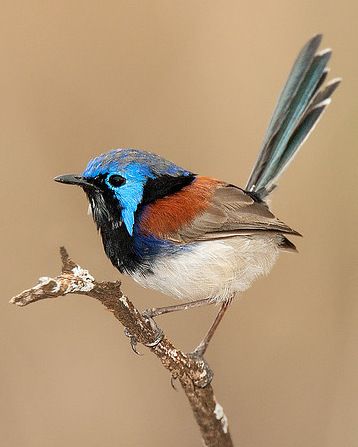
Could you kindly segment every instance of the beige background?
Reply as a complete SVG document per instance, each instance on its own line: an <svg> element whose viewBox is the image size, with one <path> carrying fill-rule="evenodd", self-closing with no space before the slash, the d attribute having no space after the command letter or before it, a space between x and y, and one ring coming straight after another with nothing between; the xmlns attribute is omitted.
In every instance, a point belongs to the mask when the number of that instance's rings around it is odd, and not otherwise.
<svg viewBox="0 0 358 447"><path fill-rule="evenodd" d="M266 2L212 1L57 1L2 1L0 22L1 206L2 283L0 310L0 408L1 444L8 447L77 446L193 446L202 445L185 398L171 389L167 372L143 347L144 357L134 356L120 326L98 303L76 296L19 309L6 303L12 295L33 284L40 275L59 272L58 245L65 244L74 258L102 280L119 277L105 257L93 224L86 214L87 205L82 191L53 183L54 175L82 170L91 157L110 148L130 146L153 150L192 170L244 186L277 96L299 47L317 31L325 33L324 45L334 47L331 76L343 75L344 82L321 123L281 181L272 204L277 215L305 235L297 241L300 255L283 254L271 275L260 281L233 305L210 348L208 359L215 370L215 391L228 416L233 438L240 447L358 446L358 320L356 255L358 75L357 8L354 1L274 1ZM213 308L180 315L163 317L161 323L169 337L186 351L194 347L213 317ZM124 289L140 308L171 303L169 298L142 289L125 278Z"/></svg>

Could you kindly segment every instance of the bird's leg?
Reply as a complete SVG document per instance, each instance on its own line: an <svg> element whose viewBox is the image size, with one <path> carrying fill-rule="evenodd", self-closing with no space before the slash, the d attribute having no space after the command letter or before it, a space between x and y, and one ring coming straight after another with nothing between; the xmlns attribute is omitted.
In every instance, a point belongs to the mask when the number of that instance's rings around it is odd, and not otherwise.
<svg viewBox="0 0 358 447"><path fill-rule="evenodd" d="M142 314L145 319L149 322L153 330L157 330L157 336L155 340L150 344L145 345L149 347L154 347L161 341L163 337L163 333L156 323L154 319L156 317L165 314L182 310L186 310L192 308L198 307L212 303L212 300L208 299L199 300L165 307L156 308L152 308L145 310ZM132 348L136 354L135 343L133 348L132 338L131 341Z"/></svg>
<svg viewBox="0 0 358 447"><path fill-rule="evenodd" d="M220 309L215 319L204 338L197 347L191 354L193 357L202 358L205 353L212 338L222 319L227 309L232 302L233 296L227 300L222 304Z"/></svg>
<svg viewBox="0 0 358 447"><path fill-rule="evenodd" d="M162 341L164 335L163 331L159 328L154 319L156 317L164 314L187 309L201 306L213 303L212 299L204 299L165 307L155 308L150 308L145 310L142 315L151 326L154 331L156 331L157 336L156 336L154 341L145 345L148 347L154 347ZM125 330L125 335L130 338L131 345L132 349L135 353L139 355L139 353L136 348L137 342L136 338L129 333L128 330Z"/></svg>
<svg viewBox="0 0 358 447"><path fill-rule="evenodd" d="M147 318L154 318L158 316L173 312L184 310L214 303L213 299L202 299L197 301L188 302L180 304L157 308L151 308L147 309L143 312L143 316Z"/></svg>

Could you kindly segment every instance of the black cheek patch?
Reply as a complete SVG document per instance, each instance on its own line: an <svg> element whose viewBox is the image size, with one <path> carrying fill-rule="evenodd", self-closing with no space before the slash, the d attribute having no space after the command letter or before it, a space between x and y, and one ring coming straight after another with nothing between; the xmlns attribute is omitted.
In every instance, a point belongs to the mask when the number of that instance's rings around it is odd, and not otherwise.
<svg viewBox="0 0 358 447"><path fill-rule="evenodd" d="M190 185L195 178L194 174L178 176L173 176L166 174L154 179L148 179L144 186L142 202L142 206L152 202L156 200L175 193L179 191L184 187Z"/></svg>

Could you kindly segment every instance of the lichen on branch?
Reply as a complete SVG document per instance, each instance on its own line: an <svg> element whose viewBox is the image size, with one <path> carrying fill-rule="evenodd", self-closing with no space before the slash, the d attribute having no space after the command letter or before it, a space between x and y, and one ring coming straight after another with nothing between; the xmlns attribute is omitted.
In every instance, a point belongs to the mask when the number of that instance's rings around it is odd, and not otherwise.
<svg viewBox="0 0 358 447"><path fill-rule="evenodd" d="M70 258L65 248L61 246L62 272L54 278L45 276L40 278L38 284L31 288L25 290L11 299L10 303L20 306L25 306L40 300L57 298L70 294L86 295L99 301L112 312L116 319L124 326L126 334L129 334L132 339L148 347L160 360L164 367L168 369L174 378L179 380L192 408L197 423L200 429L204 444L208 447L229 447L233 445L229 431L227 419L220 404L215 399L213 389L211 385L212 371L204 360L189 355L176 348L164 335L158 343L158 328L153 326L121 291L121 285L120 281L110 282L98 282L88 271L77 264Z"/></svg>

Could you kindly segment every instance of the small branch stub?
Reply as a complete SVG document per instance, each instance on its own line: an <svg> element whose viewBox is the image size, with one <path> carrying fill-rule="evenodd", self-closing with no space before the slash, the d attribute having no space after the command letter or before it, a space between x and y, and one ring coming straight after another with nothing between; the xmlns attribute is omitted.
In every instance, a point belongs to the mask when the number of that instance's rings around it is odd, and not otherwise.
<svg viewBox="0 0 358 447"><path fill-rule="evenodd" d="M194 358L177 349L162 333L161 329L155 326L138 311L127 297L122 293L120 281L112 282L97 282L91 274L73 261L69 256L65 248L61 247L62 272L57 276L53 278L47 276L39 278L38 284L31 288L25 290L11 299L10 303L23 307L36 301L61 297L71 293L89 296L96 299L112 312L116 319L125 327L125 331L137 342L141 343L149 348L161 361L164 367L168 369L174 378L179 380L192 408L197 423L200 429L205 447L229 447L233 446L228 427L228 423L222 407L215 400L212 386L210 384L212 377L212 371L204 360ZM160 335L158 339L158 330Z"/></svg>
<svg viewBox="0 0 358 447"><path fill-rule="evenodd" d="M46 277L40 277L37 285L30 289L25 290L11 299L10 303L20 306L25 306L29 304L42 299L55 298L66 295L70 293L87 294L95 288L95 281L92 275L90 275L88 271L75 264L69 257L67 252L64 247L61 247L60 252L63 265L61 274L54 278Z"/></svg>

